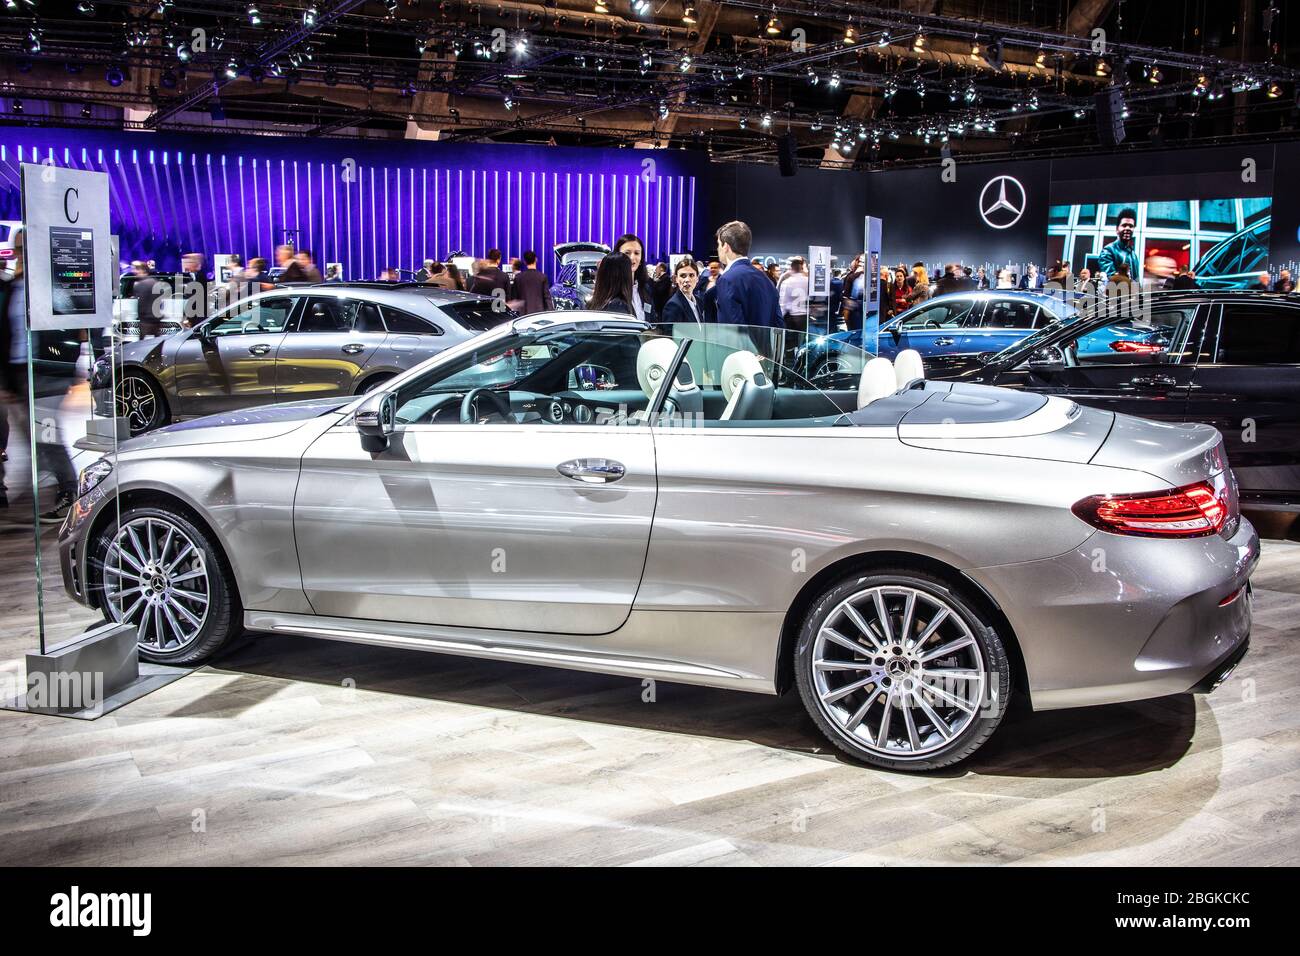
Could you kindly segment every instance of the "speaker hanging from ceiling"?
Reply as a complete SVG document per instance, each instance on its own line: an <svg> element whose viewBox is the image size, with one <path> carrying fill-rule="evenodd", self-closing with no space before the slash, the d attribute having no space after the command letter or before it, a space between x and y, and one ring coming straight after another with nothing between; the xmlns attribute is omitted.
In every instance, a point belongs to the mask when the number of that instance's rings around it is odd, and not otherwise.
<svg viewBox="0 0 1300 956"><path fill-rule="evenodd" d="M798 142L796 136L790 131L777 139L778 153L778 163L781 177L792 177L796 175L797 169L797 156Z"/></svg>
<svg viewBox="0 0 1300 956"><path fill-rule="evenodd" d="M1098 133L1102 144L1109 146L1117 146L1125 140L1126 133L1124 117L1125 101L1122 87L1113 85L1095 95L1095 108Z"/></svg>

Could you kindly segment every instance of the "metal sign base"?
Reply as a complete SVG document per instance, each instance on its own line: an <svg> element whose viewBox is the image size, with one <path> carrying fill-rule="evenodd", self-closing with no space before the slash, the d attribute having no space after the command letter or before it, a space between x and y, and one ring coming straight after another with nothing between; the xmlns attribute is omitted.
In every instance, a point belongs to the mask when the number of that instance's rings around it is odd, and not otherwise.
<svg viewBox="0 0 1300 956"><path fill-rule="evenodd" d="M137 631L132 625L107 623L82 635L75 640L45 653L28 653L27 658L27 693L0 703L0 709L86 720L96 719L175 681L191 671L186 668L139 663L137 651Z"/></svg>

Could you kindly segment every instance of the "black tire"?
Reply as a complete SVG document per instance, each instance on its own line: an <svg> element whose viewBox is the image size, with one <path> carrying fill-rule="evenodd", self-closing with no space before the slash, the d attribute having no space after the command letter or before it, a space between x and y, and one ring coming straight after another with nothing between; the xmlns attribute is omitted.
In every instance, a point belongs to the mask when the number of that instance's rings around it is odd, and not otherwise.
<svg viewBox="0 0 1300 956"><path fill-rule="evenodd" d="M377 386L393 378L393 373L378 373L364 380L357 388L355 394L360 395L365 394L373 390Z"/></svg>
<svg viewBox="0 0 1300 956"><path fill-rule="evenodd" d="M163 426L170 421L170 411L161 389L149 375L138 371L126 371L118 381L115 407L117 416L127 418L131 434L138 435Z"/></svg>
<svg viewBox="0 0 1300 956"><path fill-rule="evenodd" d="M158 526L173 525L201 552L204 571L203 586L186 584L198 591L205 591L207 597L206 612L194 637L181 646L159 648L150 643L137 643L141 660L164 664L191 665L207 661L224 648L231 647L242 633L242 607L229 563L208 532L197 525L181 511L161 506L135 506L123 512L119 522L111 522L98 532L90 554L90 578L100 605L109 621L119 619L104 582L113 575L105 570L106 559L120 528L124 529L143 519L152 519ZM139 623L140 611L131 616L132 623Z"/></svg>
<svg viewBox="0 0 1300 956"><path fill-rule="evenodd" d="M794 651L794 666L799 694L809 715L832 745L856 760L891 770L924 771L950 766L968 758L984 744L1001 723L1012 695L1011 670L1004 641L981 606L947 580L923 571L898 566L854 574L829 588L807 612ZM848 598L878 586L911 589L943 603L960 621L948 618L932 636L911 652L915 657L943 646L953 632L973 638L974 648L957 653L974 654L977 647L984 679L983 701L965 726L948 739L917 707L904 721L907 730L914 724L929 731L918 755L909 758L901 743L894 758L886 735L885 753L871 748L826 713L835 709L822 701L817 688L813 655L817 638L831 613L844 616L840 609ZM887 672L869 670L870 665L882 660L888 665L892 658L862 644L863 654L845 651L848 656L837 662L854 661L852 673L832 694L863 674ZM880 700L884 688L868 686L868 693L846 697L844 710L861 705L865 713L878 706L892 714L911 704L887 705ZM900 625L902 611L887 604L892 631ZM921 621L914 619L913 636L921 629ZM941 702L933 707L935 714L945 709ZM921 608L925 599L918 595L915 607ZM862 643L856 633L849 633L851 641ZM928 704L935 704L935 697L927 696ZM974 666L964 672L975 674ZM912 675L904 668L905 679Z"/></svg>

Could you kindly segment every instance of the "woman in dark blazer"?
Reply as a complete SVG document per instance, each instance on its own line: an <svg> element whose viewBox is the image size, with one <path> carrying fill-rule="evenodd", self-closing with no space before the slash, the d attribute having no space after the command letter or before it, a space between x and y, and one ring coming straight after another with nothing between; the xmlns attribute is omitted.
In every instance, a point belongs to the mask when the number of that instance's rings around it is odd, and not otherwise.
<svg viewBox="0 0 1300 956"><path fill-rule="evenodd" d="M633 314L633 273L631 260L626 254L613 252L603 257L598 265L591 298L588 306L589 310Z"/></svg>
<svg viewBox="0 0 1300 956"><path fill-rule="evenodd" d="M704 304L694 295L699 276L698 270L693 260L686 258L679 262L673 276L675 290L666 303L663 309L660 324L664 326L689 323L701 323L706 321Z"/></svg>

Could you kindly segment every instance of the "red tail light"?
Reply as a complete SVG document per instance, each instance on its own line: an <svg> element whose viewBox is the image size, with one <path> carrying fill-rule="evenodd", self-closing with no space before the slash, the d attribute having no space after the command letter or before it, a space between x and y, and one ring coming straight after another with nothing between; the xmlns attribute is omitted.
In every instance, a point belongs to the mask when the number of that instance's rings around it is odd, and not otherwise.
<svg viewBox="0 0 1300 956"><path fill-rule="evenodd" d="M1210 482L1200 482L1175 489L1151 493L1093 496L1077 502L1072 508L1074 514L1094 527L1113 533L1153 537L1191 537L1206 536L1220 532L1229 520L1230 505L1226 491L1221 495Z"/></svg>
<svg viewBox="0 0 1300 956"><path fill-rule="evenodd" d="M1135 341L1131 340L1117 340L1110 343L1110 349L1120 353L1154 354L1165 350L1165 346L1157 343Z"/></svg>

